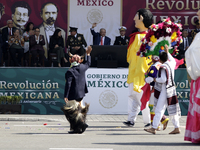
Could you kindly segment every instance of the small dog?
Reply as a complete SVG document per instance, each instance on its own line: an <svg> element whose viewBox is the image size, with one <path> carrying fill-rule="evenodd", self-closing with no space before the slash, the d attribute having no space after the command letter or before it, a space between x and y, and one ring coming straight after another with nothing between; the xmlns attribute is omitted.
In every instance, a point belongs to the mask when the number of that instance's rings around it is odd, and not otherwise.
<svg viewBox="0 0 200 150"><path fill-rule="evenodd" d="M76 134L76 133L80 134L84 132L88 126L85 122L86 120L86 116L89 109L89 104L85 103L85 107L80 106L80 104L75 100L70 100L72 101L68 101L65 106L64 105L61 109L64 113L66 117L67 121L68 120L70 124L70 131L67 133L72 134Z"/></svg>

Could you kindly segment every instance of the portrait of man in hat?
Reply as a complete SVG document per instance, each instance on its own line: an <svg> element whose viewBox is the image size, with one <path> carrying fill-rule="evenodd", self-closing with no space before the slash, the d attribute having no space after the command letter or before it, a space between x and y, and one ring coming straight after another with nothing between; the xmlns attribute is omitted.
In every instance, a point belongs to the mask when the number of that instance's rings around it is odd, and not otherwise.
<svg viewBox="0 0 200 150"><path fill-rule="evenodd" d="M64 46L65 46L65 42L66 32L61 28L56 26L55 24L57 17L58 13L58 9L56 5L54 3L48 2L46 3L44 3L41 8L40 15L43 20L43 23L39 26L40 32L40 34L44 36L45 38L45 45L43 47L45 51L45 55L46 59L48 56L48 52L50 40L50 37L55 33L53 32L57 29L59 29L61 30L61 34L63 38L64 42Z"/></svg>
<svg viewBox="0 0 200 150"><path fill-rule="evenodd" d="M85 55L85 51L84 47L88 46L87 45L87 44L83 35L84 34L81 34L77 33L78 28L76 27L70 27L70 31L69 29L70 34L67 39L66 46L68 48L69 48L71 54L79 54L77 55L81 56Z"/></svg>
<svg viewBox="0 0 200 150"><path fill-rule="evenodd" d="M123 26L122 26L119 28L120 36L116 36L116 38L114 44L115 45L128 45L129 43L129 37L125 35L126 33L127 28Z"/></svg>

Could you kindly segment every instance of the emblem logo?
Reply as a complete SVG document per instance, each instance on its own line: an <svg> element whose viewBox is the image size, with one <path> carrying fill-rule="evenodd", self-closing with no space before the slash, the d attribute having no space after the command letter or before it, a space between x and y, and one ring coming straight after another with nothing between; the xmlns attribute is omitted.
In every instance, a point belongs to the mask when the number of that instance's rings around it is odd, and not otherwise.
<svg viewBox="0 0 200 150"><path fill-rule="evenodd" d="M102 92L99 97L99 102L103 107L108 109L112 108L117 104L118 100L118 98L115 92L110 90L105 90L107 91Z"/></svg>
<svg viewBox="0 0 200 150"><path fill-rule="evenodd" d="M78 40L81 41L81 37L78 37Z"/></svg>
<svg viewBox="0 0 200 150"><path fill-rule="evenodd" d="M101 11L97 9L93 9L89 11L87 15L87 18L88 22L92 23L90 24L96 23L100 23L102 21L103 17L103 15Z"/></svg>

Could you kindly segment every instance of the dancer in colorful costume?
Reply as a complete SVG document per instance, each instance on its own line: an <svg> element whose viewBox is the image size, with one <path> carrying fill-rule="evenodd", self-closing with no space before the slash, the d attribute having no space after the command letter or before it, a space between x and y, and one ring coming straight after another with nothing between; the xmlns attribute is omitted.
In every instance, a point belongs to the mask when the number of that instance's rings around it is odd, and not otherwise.
<svg viewBox="0 0 200 150"><path fill-rule="evenodd" d="M159 55L160 59L161 65L156 78L149 77L151 80L155 82L154 91L154 99L155 115L153 119L153 124L152 128L148 129L145 129L145 131L149 132L154 134L158 127L161 119L164 114L166 107L168 110L168 114L172 117L172 121L175 127L175 129L169 134L175 134L180 133L179 126L180 108L176 94L176 88L174 82L174 70L176 66L176 62L174 58L170 54L171 52L174 56L177 52L177 48L182 40L180 29L181 29L181 25L176 23L171 22L169 18L164 20L163 21L163 22L156 25L156 24L152 25L150 29L146 35L144 39L142 39L143 44L141 45L140 50L136 53L142 57L147 57L150 55ZM162 51L165 50L165 52Z"/></svg>
<svg viewBox="0 0 200 150"><path fill-rule="evenodd" d="M135 27L138 28L139 32L136 32L130 35L130 40L128 48L127 57L127 61L129 64L129 70L127 82L129 85L128 107L128 121L123 123L128 126L134 126L135 121L137 116L140 111L141 102L140 101L142 95L142 91L141 89L144 85L145 83L144 78L145 80L144 73L148 70L150 61L150 59L144 58L141 57L136 55L136 54L140 47L142 43L141 42L142 39L146 34L150 25L152 24L153 20L153 15L149 10L145 9L139 9L136 14L134 18L135 23ZM143 118L143 120L146 125L146 126L150 126L150 111L148 105L147 106L142 112Z"/></svg>
<svg viewBox="0 0 200 150"><path fill-rule="evenodd" d="M161 52L159 56L160 57L160 61L162 64L160 67L158 74L156 78L154 78L155 84L154 88L155 88L154 94L155 100L154 107L155 105L155 115L153 120L153 124L152 128L148 129L145 129L145 131L155 134L158 127L161 119L167 107L168 112L172 119L172 122L175 128L172 132L168 133L171 134L178 134L180 133L179 126L179 119L181 115L180 107L178 101L176 94L176 89L174 81L174 70L176 65L176 61L174 59L168 51L168 47L166 44L166 52ZM168 60L169 58L169 62Z"/></svg>
<svg viewBox="0 0 200 150"><path fill-rule="evenodd" d="M153 55L152 58L152 63L153 63L149 69L146 74L147 77L145 79L146 84L145 85L142 89L143 90L145 94L144 93L141 99L141 104L142 102L141 109L142 111L145 107L147 102L149 101L149 105L151 118L151 124L153 123L153 119L155 115L154 100L154 89L155 81L154 83L153 78L156 78L158 71L161 65L161 63L159 61L159 56L157 56ZM164 114L160 122L163 124L163 130L165 130L167 126L169 119L170 118L167 118ZM158 127L158 131L159 129L161 127Z"/></svg>
<svg viewBox="0 0 200 150"><path fill-rule="evenodd" d="M190 101L188 109L188 113L187 118L185 135L184 140L186 141L190 141L193 143L200 143L200 49L199 45L200 41L200 33L197 33L192 43L185 53L186 63L187 70L192 80L191 82L190 97ZM199 19L200 21L200 9L197 13Z"/></svg>

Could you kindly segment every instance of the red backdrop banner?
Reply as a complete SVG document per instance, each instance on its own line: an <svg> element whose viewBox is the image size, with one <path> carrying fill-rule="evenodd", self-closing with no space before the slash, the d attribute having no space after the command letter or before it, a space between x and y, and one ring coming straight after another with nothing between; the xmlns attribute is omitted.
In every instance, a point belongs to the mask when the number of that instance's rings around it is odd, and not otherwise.
<svg viewBox="0 0 200 150"><path fill-rule="evenodd" d="M184 29L188 29L190 32L190 30L195 28L195 21L197 20L197 16L196 14L198 10L200 7L200 1L198 0L141 0L137 1L123 0L123 25L127 27L128 29L127 34L129 34L133 31L134 27L134 23L133 19L138 9L143 8L149 9L153 14L154 16L154 23L155 23L164 18L170 17L172 21L176 21L177 20L181 21L182 24Z"/></svg>
<svg viewBox="0 0 200 150"><path fill-rule="evenodd" d="M196 11L197 13L199 6L200 8L200 1L198 0L143 0L137 1L129 0L123 0L123 4L122 25L126 26L128 28L127 33L128 36L134 29L134 23L133 19L137 10L141 8L145 8L150 9L154 15L154 23L164 18L169 17L173 20L172 21L180 20L183 25L183 28L188 29L190 29L189 30L194 28L194 23L197 19ZM36 25L34 26L39 26L43 21L40 15L41 6L45 3L47 2L51 2L55 4L57 6L58 10L58 15L56 20L55 25L63 29L68 33L67 30L68 24L67 19L68 21L68 0L22 0L29 4L31 9L31 14L30 14L28 22L32 22ZM1 2L5 8L5 13L2 17L0 23L0 27L2 27L6 25L6 21L12 18L11 8L13 4L17 1L21 1L19 0L1 0ZM84 1L89 1L87 0L80 0L81 2ZM103 0L99 0L97 1L101 1Z"/></svg>

